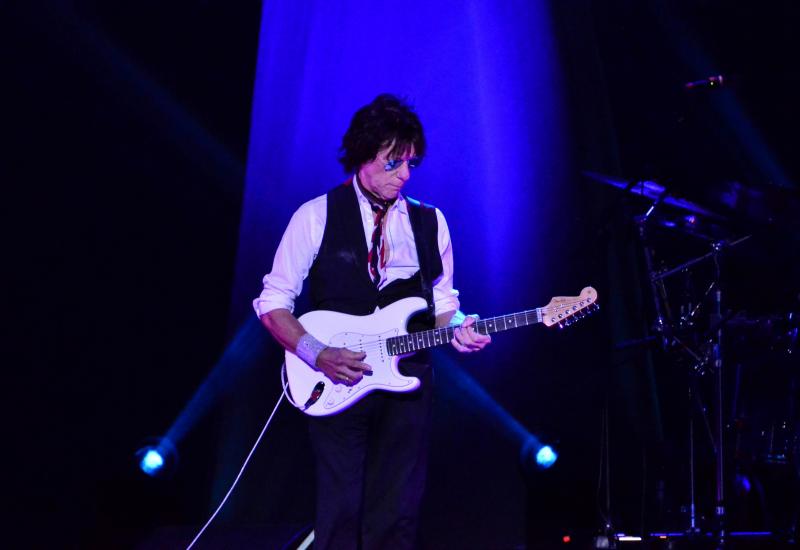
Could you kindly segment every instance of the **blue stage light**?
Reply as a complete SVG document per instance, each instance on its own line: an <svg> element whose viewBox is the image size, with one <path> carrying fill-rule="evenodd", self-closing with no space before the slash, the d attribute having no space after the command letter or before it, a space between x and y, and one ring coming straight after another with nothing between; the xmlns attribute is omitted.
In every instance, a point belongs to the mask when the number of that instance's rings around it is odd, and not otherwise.
<svg viewBox="0 0 800 550"><path fill-rule="evenodd" d="M558 457L557 453L549 446L543 446L536 454L536 461L538 465L542 468L548 468L552 466L556 461Z"/></svg>
<svg viewBox="0 0 800 550"><path fill-rule="evenodd" d="M522 446L520 453L520 462L525 472L529 475L535 475L535 472L547 469L553 466L559 456L554 449L549 445L545 445L535 436L531 434Z"/></svg>
<svg viewBox="0 0 800 550"><path fill-rule="evenodd" d="M170 474L175 467L177 462L177 452L173 444L166 438L150 438L136 453L139 469L145 474L152 477L162 477Z"/></svg>
<svg viewBox="0 0 800 550"><path fill-rule="evenodd" d="M164 458L158 450L154 449L149 449L144 454L140 462L140 468L145 474L153 476L157 474L164 464Z"/></svg>

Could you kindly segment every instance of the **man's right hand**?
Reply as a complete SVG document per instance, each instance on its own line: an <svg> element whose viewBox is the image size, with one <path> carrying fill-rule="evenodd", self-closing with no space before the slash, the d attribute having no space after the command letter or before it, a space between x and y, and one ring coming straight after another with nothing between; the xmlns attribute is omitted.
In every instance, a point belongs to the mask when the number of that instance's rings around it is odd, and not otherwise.
<svg viewBox="0 0 800 550"><path fill-rule="evenodd" d="M325 374L329 378L336 383L340 383L348 385L354 385L358 383L365 374L370 375L372 371L370 366L362 362L366 357L366 353L362 352L354 352L344 348L328 347L318 354L316 364L316 368Z"/></svg>

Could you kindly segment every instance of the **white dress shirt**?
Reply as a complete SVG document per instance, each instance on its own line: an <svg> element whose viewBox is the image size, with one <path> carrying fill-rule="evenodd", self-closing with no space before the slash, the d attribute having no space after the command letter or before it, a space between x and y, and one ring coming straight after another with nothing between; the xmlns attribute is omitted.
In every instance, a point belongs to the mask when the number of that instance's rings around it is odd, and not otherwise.
<svg viewBox="0 0 800 550"><path fill-rule="evenodd" d="M253 303L256 313L260 316L276 309L286 309L293 313L295 300L302 290L303 283L319 251L325 228L327 213L327 195L322 195L303 204L293 215L279 245L274 258L272 271L263 278L263 290ZM409 217L407 200L400 194L386 214L383 230L388 255L385 268L380 268L381 278L379 290L397 279L409 278L419 270L419 262ZM443 215L437 207L436 212L438 224L438 246L441 257L443 271L440 277L433 282L433 296L436 315L459 310L458 291L453 288L453 260L449 230ZM374 226L374 216L370 203L361 191L354 176L354 188L358 199L365 239L364 246L369 252ZM369 266L365 263L364 269L369 275Z"/></svg>

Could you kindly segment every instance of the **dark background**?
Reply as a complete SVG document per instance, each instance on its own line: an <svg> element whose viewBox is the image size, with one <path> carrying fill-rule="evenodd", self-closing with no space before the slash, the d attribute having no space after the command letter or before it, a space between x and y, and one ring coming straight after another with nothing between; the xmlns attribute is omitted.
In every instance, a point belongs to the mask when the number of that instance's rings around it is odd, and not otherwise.
<svg viewBox="0 0 800 550"><path fill-rule="evenodd" d="M277 396L274 372L252 372L226 387L181 443L179 467L169 479L147 479L136 468L134 452L150 438L164 433L215 365L237 327L229 317L258 41L261 2L75 2L2 5L6 135L3 160L8 322L5 367L12 375L6 385L8 480L14 535L31 547L126 547L162 536L192 537L224 492ZM754 233L757 237L724 257L727 307L750 316L781 315L798 309L796 183L798 172L798 8L794 2L583 1L551 5L568 93L574 173L565 184L571 197L570 228L561 239L586 255L565 261L558 269L580 282L590 276L606 301L603 313L565 333L508 336L516 346L539 345L548 370L540 371L534 400L524 382L495 379L489 391L525 425L558 443L563 458L552 471L527 473L517 466L514 446L482 445L480 434L493 427L445 391L439 401L430 495L424 527L432 546L445 547L436 525L471 533L458 547L511 547L509 540L550 540L568 531L586 537L603 525L597 491L603 410L610 406L613 523L635 532L682 528L686 521L685 415L689 366L679 353L665 354L647 346L613 352L615 344L647 336L653 316L631 219L648 205L580 175L586 169L629 179L654 178L674 191L733 218L719 233L724 236ZM294 490L298 479L269 482L289 462L296 471L309 466L298 415L284 408L239 492L224 511L218 533L251 533L254 538L310 523L310 502ZM794 403L795 364L781 356L770 328L767 334L733 333L729 360L741 369L755 432L783 419L794 422L794 410L772 410L766 402ZM704 238L656 230L658 256L669 266L708 249ZM744 497L732 505L741 526L787 528L792 518L774 518L775 496L756 508ZM708 442L699 436L700 499L708 517L712 490ZM700 296L711 275L706 265L673 285L675 295ZM683 83L720 73L727 78L724 88L686 92ZM251 414L235 449L222 445L242 408ZM735 205L723 203L719 193L733 184L750 191ZM524 496L524 508L504 504L509 480L519 480L513 494ZM762 441L753 435L741 453L752 458L762 454ZM262 337L255 346L274 356L274 347ZM792 512L796 500L781 495L780 506ZM559 365L564 349L570 350L569 372ZM466 507L477 492L483 508ZM513 362L513 347L496 359ZM463 368L475 375L474 362L463 361Z"/></svg>

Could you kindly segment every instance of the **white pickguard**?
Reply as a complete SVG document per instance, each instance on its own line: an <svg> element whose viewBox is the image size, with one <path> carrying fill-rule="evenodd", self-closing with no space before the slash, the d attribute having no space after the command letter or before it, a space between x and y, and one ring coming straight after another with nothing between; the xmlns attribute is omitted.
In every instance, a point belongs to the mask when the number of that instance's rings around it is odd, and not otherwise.
<svg viewBox="0 0 800 550"><path fill-rule="evenodd" d="M428 306L423 298L405 298L369 315L357 316L329 311L312 311L300 317L299 321L308 332L323 343L333 347L344 347L356 352L366 352L365 363L372 367L372 375L363 377L359 383L352 386L331 379L311 367L291 352L286 351L286 370L290 393L295 405L305 413L314 416L323 416L335 414L351 406L372 391L381 390L396 392L406 392L416 390L420 384L419 378L402 376L396 367L401 356L389 356L385 339L406 334L406 326L410 317ZM318 398L312 399L315 389L320 393Z"/></svg>

